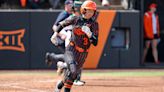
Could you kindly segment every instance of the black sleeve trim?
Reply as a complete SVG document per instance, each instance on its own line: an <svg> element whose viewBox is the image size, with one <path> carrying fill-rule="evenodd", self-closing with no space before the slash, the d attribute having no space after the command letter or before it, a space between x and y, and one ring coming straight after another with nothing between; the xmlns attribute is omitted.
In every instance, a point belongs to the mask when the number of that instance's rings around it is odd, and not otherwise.
<svg viewBox="0 0 164 92"><path fill-rule="evenodd" d="M63 29L62 25L59 24L57 27L57 31L58 33Z"/></svg>
<svg viewBox="0 0 164 92"><path fill-rule="evenodd" d="M92 35L91 38L90 38L93 45L96 46L98 42L98 38L94 35Z"/></svg>

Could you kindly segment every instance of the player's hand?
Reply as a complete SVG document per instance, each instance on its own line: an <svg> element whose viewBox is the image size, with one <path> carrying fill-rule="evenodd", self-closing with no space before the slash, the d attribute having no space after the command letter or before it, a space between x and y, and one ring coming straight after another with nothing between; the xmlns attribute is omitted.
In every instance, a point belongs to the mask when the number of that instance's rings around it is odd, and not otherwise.
<svg viewBox="0 0 164 92"><path fill-rule="evenodd" d="M89 27L87 26L82 26L82 30L85 34L86 32L86 34L90 39L92 35L92 33Z"/></svg>
<svg viewBox="0 0 164 92"><path fill-rule="evenodd" d="M58 41L57 37L58 33L57 32L53 32L55 33L51 36L51 39L50 39L52 43L56 46L58 46Z"/></svg>
<svg viewBox="0 0 164 92"><path fill-rule="evenodd" d="M55 25L54 24L52 28L54 32L57 32L57 26Z"/></svg>
<svg viewBox="0 0 164 92"><path fill-rule="evenodd" d="M59 32L58 36L62 39L60 40L65 40L67 36L64 34L60 34Z"/></svg>

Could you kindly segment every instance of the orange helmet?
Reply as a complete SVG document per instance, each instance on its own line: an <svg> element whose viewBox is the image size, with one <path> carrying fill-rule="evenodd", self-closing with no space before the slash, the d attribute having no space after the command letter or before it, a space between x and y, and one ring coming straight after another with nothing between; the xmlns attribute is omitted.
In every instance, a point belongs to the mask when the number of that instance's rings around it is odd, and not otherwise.
<svg viewBox="0 0 164 92"><path fill-rule="evenodd" d="M85 9L89 9L94 10L96 11L97 7L96 3L91 0L87 0L84 2L83 3L81 6L81 13L83 14L85 10Z"/></svg>

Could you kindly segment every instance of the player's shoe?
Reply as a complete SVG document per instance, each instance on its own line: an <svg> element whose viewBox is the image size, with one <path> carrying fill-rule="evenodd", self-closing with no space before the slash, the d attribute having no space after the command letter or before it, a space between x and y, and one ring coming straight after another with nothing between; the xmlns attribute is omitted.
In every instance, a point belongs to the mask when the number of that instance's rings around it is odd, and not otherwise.
<svg viewBox="0 0 164 92"><path fill-rule="evenodd" d="M61 82L61 80L58 80L56 84L55 91L53 92L60 92L62 90L58 88L58 86Z"/></svg>
<svg viewBox="0 0 164 92"><path fill-rule="evenodd" d="M45 63L49 66L51 66L53 62L58 62L56 58L56 54L55 53L51 53L47 52L45 58L46 58Z"/></svg>
<svg viewBox="0 0 164 92"><path fill-rule="evenodd" d="M64 69L67 68L67 64L61 61L60 61L58 62L57 63L57 74L60 76L63 72Z"/></svg>
<svg viewBox="0 0 164 92"><path fill-rule="evenodd" d="M51 67L52 63L50 56L51 53L47 52L45 58L45 62L49 67L50 65Z"/></svg>
<svg viewBox="0 0 164 92"><path fill-rule="evenodd" d="M86 83L83 81L81 81L77 80L79 81L74 81L73 85L80 86L82 86Z"/></svg>
<svg viewBox="0 0 164 92"><path fill-rule="evenodd" d="M62 69L67 68L67 64L61 61L58 61L57 63L57 67Z"/></svg>

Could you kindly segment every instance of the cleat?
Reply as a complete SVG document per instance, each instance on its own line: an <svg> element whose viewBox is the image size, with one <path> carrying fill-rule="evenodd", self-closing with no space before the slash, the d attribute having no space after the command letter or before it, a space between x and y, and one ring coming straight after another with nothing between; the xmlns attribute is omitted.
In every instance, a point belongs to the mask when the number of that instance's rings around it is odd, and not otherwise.
<svg viewBox="0 0 164 92"><path fill-rule="evenodd" d="M46 58L45 63L49 66L53 65L52 64L52 62L50 58L50 54L51 53L47 52L45 58Z"/></svg>
<svg viewBox="0 0 164 92"><path fill-rule="evenodd" d="M57 63L57 67L62 69L67 68L67 64L61 61L60 61L58 62Z"/></svg>
<svg viewBox="0 0 164 92"><path fill-rule="evenodd" d="M53 92L60 92L62 90L58 88L58 86L61 82L61 80L58 80L56 84L55 91Z"/></svg>
<svg viewBox="0 0 164 92"><path fill-rule="evenodd" d="M45 58L46 58L45 63L49 66L50 66L54 63L52 62L57 62L56 57L55 58L56 54L55 53L51 53L47 52Z"/></svg>
<svg viewBox="0 0 164 92"><path fill-rule="evenodd" d="M82 86L86 83L83 81L74 81L73 85L80 86Z"/></svg>
<svg viewBox="0 0 164 92"><path fill-rule="evenodd" d="M64 69L67 68L67 64L61 61L60 61L58 62L57 63L57 74L60 76L63 72Z"/></svg>

